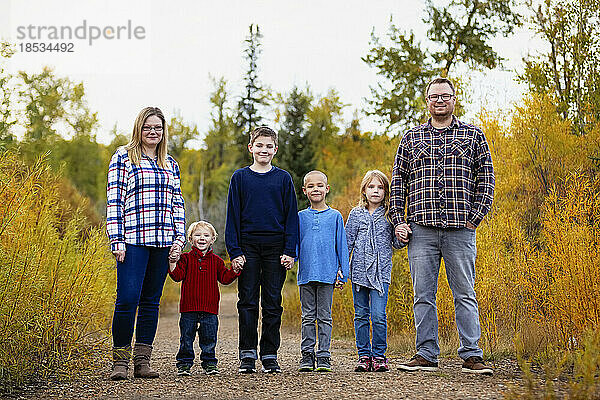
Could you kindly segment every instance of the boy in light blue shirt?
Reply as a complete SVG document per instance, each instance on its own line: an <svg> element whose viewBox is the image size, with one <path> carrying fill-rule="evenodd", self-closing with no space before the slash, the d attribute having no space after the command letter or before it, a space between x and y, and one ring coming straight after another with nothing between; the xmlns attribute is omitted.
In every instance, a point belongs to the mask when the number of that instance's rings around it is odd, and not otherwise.
<svg viewBox="0 0 600 400"><path fill-rule="evenodd" d="M299 371L332 371L331 364L330 346L332 327L332 300L334 287L342 288L349 274L349 255L343 218L339 211L329 207L325 200L330 188L327 182L327 177L323 172L314 170L304 176L303 191L310 201L310 207L299 212L299 252L298 282L302 314L302 326L301 357ZM317 342L317 326L318 328L318 344L315 358L315 346Z"/></svg>

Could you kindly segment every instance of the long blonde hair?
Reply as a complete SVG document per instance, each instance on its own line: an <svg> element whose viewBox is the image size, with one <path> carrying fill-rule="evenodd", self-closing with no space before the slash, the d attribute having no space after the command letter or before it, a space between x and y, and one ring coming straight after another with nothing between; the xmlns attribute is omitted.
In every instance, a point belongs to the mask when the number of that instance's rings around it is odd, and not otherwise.
<svg viewBox="0 0 600 400"><path fill-rule="evenodd" d="M130 142L126 146L129 159L134 165L138 166L142 157L142 128L148 117L152 116L156 116L161 119L163 129L162 138L157 147L157 163L161 168L165 168L166 164L167 148L167 128L164 116L161 110L156 107L146 107L141 110L136 119L134 125Z"/></svg>
<svg viewBox="0 0 600 400"><path fill-rule="evenodd" d="M390 185L388 177L384 173L379 170L368 170L362 180L360 191L360 198L357 206L366 208L368 207L368 203L365 192L367 187L374 178L378 178L382 183L384 187L384 198L382 204L385 209L385 215L388 216L389 206L389 201Z"/></svg>

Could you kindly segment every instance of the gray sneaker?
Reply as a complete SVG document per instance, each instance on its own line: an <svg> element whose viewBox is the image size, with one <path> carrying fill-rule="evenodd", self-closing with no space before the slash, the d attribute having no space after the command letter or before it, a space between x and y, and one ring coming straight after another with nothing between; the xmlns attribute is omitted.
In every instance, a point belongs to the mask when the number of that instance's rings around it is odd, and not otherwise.
<svg viewBox="0 0 600 400"><path fill-rule="evenodd" d="M315 358L314 353L308 352L302 352L302 357L300 361L298 371L303 372L310 372L314 370L315 366Z"/></svg>
<svg viewBox="0 0 600 400"><path fill-rule="evenodd" d="M315 372L332 372L331 361L330 357L317 357L316 366Z"/></svg>

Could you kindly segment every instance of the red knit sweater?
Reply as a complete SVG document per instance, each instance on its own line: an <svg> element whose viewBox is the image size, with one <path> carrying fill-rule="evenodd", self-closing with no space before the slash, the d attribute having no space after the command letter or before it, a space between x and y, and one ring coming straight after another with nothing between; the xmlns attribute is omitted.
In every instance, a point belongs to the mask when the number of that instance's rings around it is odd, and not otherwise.
<svg viewBox="0 0 600 400"><path fill-rule="evenodd" d="M239 276L232 270L226 268L223 260L209 249L205 255L195 247L190 251L182 254L174 270L168 272L172 279L177 282L182 281L180 301L180 312L205 312L218 314L220 296L218 282L225 284L230 284Z"/></svg>

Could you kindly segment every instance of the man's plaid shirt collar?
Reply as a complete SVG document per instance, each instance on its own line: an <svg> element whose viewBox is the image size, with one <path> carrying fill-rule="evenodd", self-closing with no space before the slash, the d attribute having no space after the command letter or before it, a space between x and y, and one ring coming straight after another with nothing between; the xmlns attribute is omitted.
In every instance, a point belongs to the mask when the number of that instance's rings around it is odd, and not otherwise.
<svg viewBox="0 0 600 400"><path fill-rule="evenodd" d="M402 138L397 152L393 169L390 200L390 214L395 225L405 221L405 210L408 221L424 225L445 228L463 228L468 221L477 226L491 207L493 197L495 181L490 151L483 132L476 126L463 123L454 116L451 124L443 129L436 129L431 124L431 119L426 123L409 130Z"/></svg>

